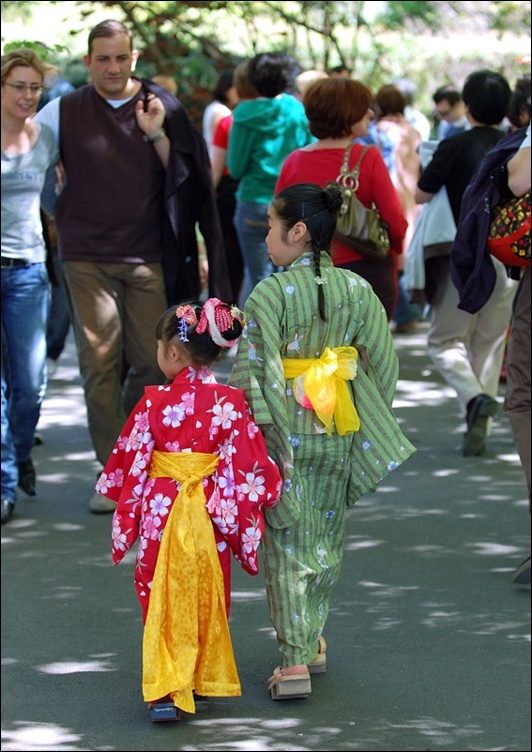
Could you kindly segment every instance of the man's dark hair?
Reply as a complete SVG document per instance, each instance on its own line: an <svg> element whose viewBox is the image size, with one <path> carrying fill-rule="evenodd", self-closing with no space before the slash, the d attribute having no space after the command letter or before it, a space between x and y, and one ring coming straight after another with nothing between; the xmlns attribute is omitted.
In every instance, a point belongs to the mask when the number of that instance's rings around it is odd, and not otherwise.
<svg viewBox="0 0 532 752"><path fill-rule="evenodd" d="M436 105L443 101L447 101L452 106L453 106L461 101L461 95L459 91L454 86L450 85L445 85L438 88L433 95L433 100Z"/></svg>
<svg viewBox="0 0 532 752"><path fill-rule="evenodd" d="M130 48L132 51L133 47L132 32L120 22L115 20L105 20L96 25L89 33L88 42L88 54L91 55L92 51L92 44L95 38L110 38L121 35L128 37L130 44Z"/></svg>

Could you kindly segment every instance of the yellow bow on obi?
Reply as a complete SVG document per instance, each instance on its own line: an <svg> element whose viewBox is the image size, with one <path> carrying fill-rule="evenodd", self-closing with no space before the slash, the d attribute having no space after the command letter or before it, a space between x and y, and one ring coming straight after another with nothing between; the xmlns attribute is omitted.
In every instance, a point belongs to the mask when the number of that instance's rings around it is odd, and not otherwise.
<svg viewBox="0 0 532 752"><path fill-rule="evenodd" d="M325 425L327 434L331 436L333 416L337 435L343 435L358 431L360 427L360 420L352 399L347 382L356 377L357 369L358 351L353 347L339 347L332 349L326 347L319 359L282 359L285 378L294 380L294 395L297 401L304 406L312 408L321 422Z"/></svg>
<svg viewBox="0 0 532 752"><path fill-rule="evenodd" d="M206 453L173 453L154 451L148 477L171 477L182 484L171 509L162 537L153 580L143 639L143 696L148 703L170 695L176 706L189 713L195 713L193 691L204 696L240 696L241 690L227 620L223 575L218 555L212 522L206 508L206 500L202 479L212 474L218 465L218 456Z"/></svg>

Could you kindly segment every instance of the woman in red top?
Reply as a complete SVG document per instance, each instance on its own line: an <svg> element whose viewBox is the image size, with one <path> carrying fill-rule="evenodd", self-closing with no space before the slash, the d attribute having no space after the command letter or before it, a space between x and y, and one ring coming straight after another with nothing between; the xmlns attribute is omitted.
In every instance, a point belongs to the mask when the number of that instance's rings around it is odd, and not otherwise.
<svg viewBox="0 0 532 752"><path fill-rule="evenodd" d="M303 100L311 131L317 141L291 153L284 162L275 189L276 194L289 185L305 182L311 182L323 186L338 176L346 147L356 138L366 135L369 123L373 115L370 105L372 100L372 92L364 84L348 79L328 78L318 80L309 87L304 95ZM383 305L390 321L396 306L398 295L397 270L397 256L403 252L403 241L408 224L397 193L379 150L375 147L368 150L361 165L357 197L366 206L376 205L384 221L388 223L391 246L391 252L385 262L366 259L338 241L333 242L333 259L335 265L356 272L370 283ZM364 146L355 143L350 154L350 166L354 167Z"/></svg>

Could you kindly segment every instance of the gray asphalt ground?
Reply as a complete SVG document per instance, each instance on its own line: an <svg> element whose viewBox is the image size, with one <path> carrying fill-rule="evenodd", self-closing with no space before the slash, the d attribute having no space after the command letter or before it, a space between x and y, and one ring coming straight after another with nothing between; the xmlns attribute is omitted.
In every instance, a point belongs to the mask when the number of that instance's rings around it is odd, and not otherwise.
<svg viewBox="0 0 532 752"><path fill-rule="evenodd" d="M394 335L402 367L394 409L405 430L419 451L349 513L342 576L333 595L326 636L329 645L327 674L315 677L309 699L272 702L265 681L279 660L268 616L262 575L252 578L234 565L231 628L242 685L242 697L198 701L196 715L187 715L177 724L151 724L141 693L141 619L133 585L133 556L114 569L110 556L110 515L96 516L87 511L97 471L85 423L85 410L72 340L48 389L39 426L44 442L33 454L38 474L38 494L33 500L21 493L13 520L2 528L2 750L161 750L405 750L491 751L530 750L530 586L514 585L511 573L530 551L530 525L524 480L507 419L499 413L484 457L461 457L462 430L457 401L433 368L426 351L425 323L411 335ZM231 362L225 359L217 372L224 379Z"/></svg>

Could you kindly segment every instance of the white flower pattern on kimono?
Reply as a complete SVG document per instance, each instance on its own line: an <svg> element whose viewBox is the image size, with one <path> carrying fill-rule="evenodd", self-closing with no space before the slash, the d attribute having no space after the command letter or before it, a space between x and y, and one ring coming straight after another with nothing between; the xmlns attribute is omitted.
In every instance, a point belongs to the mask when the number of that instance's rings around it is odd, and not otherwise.
<svg viewBox="0 0 532 752"><path fill-rule="evenodd" d="M234 404L230 402L224 402L226 397L222 397L219 401L217 397L217 402L210 411L213 415L211 422L211 426L216 427L220 426L224 429L229 429L232 423L236 421L241 416L235 411Z"/></svg>
<svg viewBox="0 0 532 752"><path fill-rule="evenodd" d="M265 480L264 476L256 474L263 471L255 465L252 472L245 473L242 471L238 471L245 476L245 481L239 484L239 489L243 494L248 496L250 501L257 502L260 496L265 493L265 488L264 484Z"/></svg>
<svg viewBox="0 0 532 752"><path fill-rule="evenodd" d="M151 442L150 444L143 453L138 452L132 465L132 475L135 476L140 475L145 472L148 468L151 460L151 456L153 445Z"/></svg>
<svg viewBox="0 0 532 752"><path fill-rule="evenodd" d="M176 428L180 426L185 417L185 410L182 404L177 405L168 405L162 410L164 417L162 421L163 425L169 427Z"/></svg>
<svg viewBox="0 0 532 752"><path fill-rule="evenodd" d="M243 544L243 551L248 555L258 550L259 545L262 537L257 523L254 519L250 519L251 526L246 528L242 536Z"/></svg>
<svg viewBox="0 0 532 752"><path fill-rule="evenodd" d="M169 514L181 489L181 483L174 478L156 474L150 477L154 450L180 454L180 465L186 468L186 454L207 453L218 456L217 469L201 480L206 496L206 509L214 525L216 544L226 576L227 557L231 553L246 571L255 574L258 570L257 546L262 534L264 522L262 512L263 504L271 505L278 500L281 481L275 464L268 458L262 432L253 420L250 408L241 390L219 384L210 370L191 367L183 370L171 385L147 387L137 407L126 423L104 470L107 475L102 479L102 487L110 498L117 501L117 510L113 519L112 544L113 564L121 561L137 540L138 544L134 582L143 610L147 609L155 564Z"/></svg>
<svg viewBox="0 0 532 752"><path fill-rule="evenodd" d="M234 434L232 433L230 438L226 440L220 445L220 449L219 454L220 461L226 462L230 461L232 456L236 453L236 449L233 443L234 438Z"/></svg>
<svg viewBox="0 0 532 752"><path fill-rule="evenodd" d="M171 498L160 493L157 493L149 503L150 509L152 514L162 516L167 516L169 513L169 509L171 505L173 500Z"/></svg>
<svg viewBox="0 0 532 752"><path fill-rule="evenodd" d="M172 442L166 442L165 447L166 451L171 452L179 452L180 450L180 445L179 441L174 441Z"/></svg>
<svg viewBox="0 0 532 752"><path fill-rule="evenodd" d="M249 438L253 440L256 436L260 430L256 424L252 421L250 421L247 427L247 431Z"/></svg>
<svg viewBox="0 0 532 752"><path fill-rule="evenodd" d="M227 497L234 497L236 492L236 482L232 471L232 467L228 466L223 469L221 474L218 475L218 484L223 493Z"/></svg>
<svg viewBox="0 0 532 752"><path fill-rule="evenodd" d="M117 550L123 551L127 550L127 531L123 531L120 517L113 519L112 532L113 547Z"/></svg>
<svg viewBox="0 0 532 752"><path fill-rule="evenodd" d="M161 516L149 513L144 516L142 523L142 533L145 538L153 540L158 540L160 536L160 529L162 526Z"/></svg>

